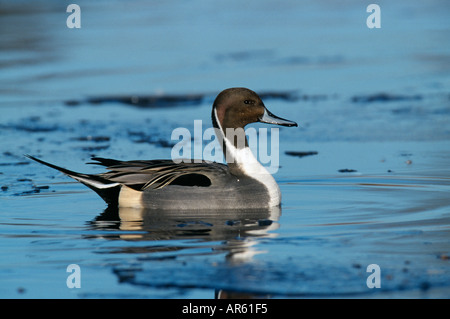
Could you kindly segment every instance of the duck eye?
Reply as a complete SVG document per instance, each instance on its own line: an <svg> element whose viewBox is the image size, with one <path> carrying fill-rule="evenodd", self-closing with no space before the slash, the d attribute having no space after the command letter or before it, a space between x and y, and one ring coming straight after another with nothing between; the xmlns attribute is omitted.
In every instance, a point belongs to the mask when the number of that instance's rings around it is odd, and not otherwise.
<svg viewBox="0 0 450 319"><path fill-rule="evenodd" d="M244 104L253 104L256 103L252 100L244 100Z"/></svg>

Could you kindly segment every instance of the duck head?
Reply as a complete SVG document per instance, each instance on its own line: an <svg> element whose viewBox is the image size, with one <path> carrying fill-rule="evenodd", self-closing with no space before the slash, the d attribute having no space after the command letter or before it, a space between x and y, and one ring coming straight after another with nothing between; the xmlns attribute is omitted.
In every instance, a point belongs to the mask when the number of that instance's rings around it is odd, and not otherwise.
<svg viewBox="0 0 450 319"><path fill-rule="evenodd" d="M279 117L271 113L265 106L258 94L253 91L246 88L230 88L223 91L218 95L213 104L212 117L214 127L221 129L223 131L227 128L244 128L247 124L252 123L259 122L278 125L291 127L294 126L299 126L295 122Z"/></svg>

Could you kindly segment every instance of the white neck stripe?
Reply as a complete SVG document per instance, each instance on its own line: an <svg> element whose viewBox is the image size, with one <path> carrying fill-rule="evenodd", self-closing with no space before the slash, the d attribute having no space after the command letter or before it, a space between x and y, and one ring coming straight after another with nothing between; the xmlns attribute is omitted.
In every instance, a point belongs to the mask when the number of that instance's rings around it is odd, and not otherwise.
<svg viewBox="0 0 450 319"><path fill-rule="evenodd" d="M248 146L239 149L234 146L232 142L227 139L217 115L217 111L215 108L214 113L215 119L219 129L221 137L224 141L227 151L223 153L227 153L230 155L224 154L228 163L235 163L245 175L255 179L264 185L268 191L270 200L269 201L269 206L276 206L280 204L281 198L281 194L278 185L271 174L267 170L266 168L259 163ZM227 156L232 158L227 158Z"/></svg>

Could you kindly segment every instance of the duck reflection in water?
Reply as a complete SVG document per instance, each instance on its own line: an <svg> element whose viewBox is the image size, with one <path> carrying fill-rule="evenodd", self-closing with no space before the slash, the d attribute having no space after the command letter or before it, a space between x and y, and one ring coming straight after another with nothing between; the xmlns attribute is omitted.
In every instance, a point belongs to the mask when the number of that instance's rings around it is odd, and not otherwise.
<svg viewBox="0 0 450 319"><path fill-rule="evenodd" d="M101 237L105 239L130 241L130 246L123 245L110 253L135 254L144 254L148 257L149 255L168 252L172 253L191 248L199 248L198 242L204 242L207 248L211 248L211 254L220 254L225 253L225 262L229 265L237 265L252 261L253 256L266 252L257 249L257 245L260 239L278 236L275 231L279 226L278 221L281 214L281 207L275 207L264 209L227 210L183 211L119 208L115 206L110 206L101 214L88 224L91 229L109 231L104 234L99 233L94 237ZM182 245L149 245L145 246L132 244L138 241L165 241L168 240L196 240L188 242L184 241ZM215 294L216 298L236 295L231 291L216 290ZM239 297L254 297L240 292ZM150 258L142 258L143 262L154 259ZM143 271L138 268L133 271Z"/></svg>

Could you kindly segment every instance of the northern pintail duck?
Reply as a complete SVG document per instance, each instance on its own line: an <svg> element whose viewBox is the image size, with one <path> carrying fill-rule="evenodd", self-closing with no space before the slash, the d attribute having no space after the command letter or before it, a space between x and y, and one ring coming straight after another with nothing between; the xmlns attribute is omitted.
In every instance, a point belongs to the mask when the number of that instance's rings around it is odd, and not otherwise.
<svg viewBox="0 0 450 319"><path fill-rule="evenodd" d="M95 157L91 158L96 164L105 166L109 171L99 174L85 174L74 172L27 155L31 159L60 171L89 187L102 197L107 204L122 207L166 209L226 209L249 208L265 208L279 206L281 202L280 190L274 178L257 160L251 152L244 134L245 143L239 143L234 135L227 138L227 129L243 129L249 123L260 122L285 126L298 126L295 122L278 117L268 111L260 97L254 92L245 88L231 88L223 91L216 97L212 109L212 122L219 141L223 141L222 148L228 165L204 161L200 162L176 163L172 160L144 160L124 161Z"/></svg>

